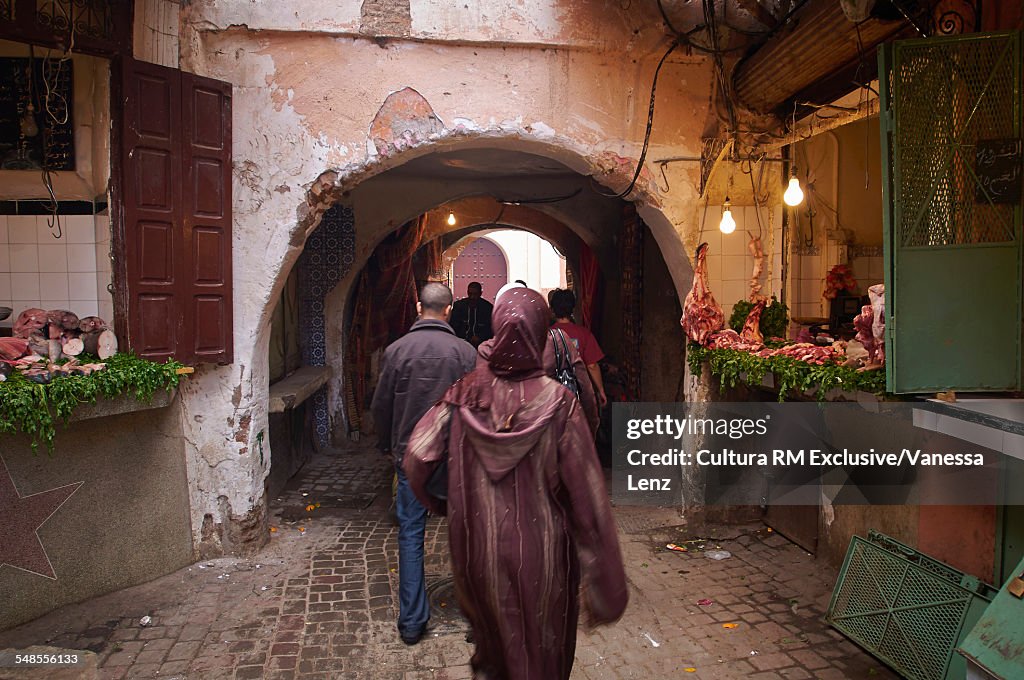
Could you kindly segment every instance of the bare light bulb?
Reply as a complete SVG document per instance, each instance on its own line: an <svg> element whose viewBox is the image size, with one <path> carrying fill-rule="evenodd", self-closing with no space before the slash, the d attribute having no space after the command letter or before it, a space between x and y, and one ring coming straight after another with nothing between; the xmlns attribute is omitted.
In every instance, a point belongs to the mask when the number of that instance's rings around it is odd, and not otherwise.
<svg viewBox="0 0 1024 680"><path fill-rule="evenodd" d="M720 231L724 234L730 234L734 232L736 228L736 222L731 213L731 206L728 198L727 197L723 207L723 211L719 227Z"/></svg>
<svg viewBox="0 0 1024 680"><path fill-rule="evenodd" d="M453 226L456 224L456 218L453 211L450 211L447 221L448 225Z"/></svg>
<svg viewBox="0 0 1024 680"><path fill-rule="evenodd" d="M785 203L790 206L796 206L802 203L804 197L804 193L801 188L798 177L794 176L790 178L788 187L784 193L783 198Z"/></svg>

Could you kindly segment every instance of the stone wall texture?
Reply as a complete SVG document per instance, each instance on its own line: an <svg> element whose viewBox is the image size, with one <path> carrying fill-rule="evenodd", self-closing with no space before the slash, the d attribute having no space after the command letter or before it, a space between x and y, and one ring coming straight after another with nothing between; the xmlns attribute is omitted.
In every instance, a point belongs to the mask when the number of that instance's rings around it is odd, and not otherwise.
<svg viewBox="0 0 1024 680"><path fill-rule="evenodd" d="M210 527L256 523L270 460L252 451L258 434L267 430L268 369L266 355L273 304L323 212L340 202L355 208L356 261L325 302L328 346L342 338L341 320L354 277L381 238L402 223L447 201L473 194L464 187L432 186L361 210L359 195L367 181L424 154L470 148L502 148L537 154L560 162L611 192L623 190L633 175L646 128L651 77L669 42L654 4L541 0L441 3L413 0L253 3L248 0L196 0L181 5L179 36L181 69L233 83L235 364L223 367L202 367L182 392L182 418L191 497L191 524L196 544L215 547L218 535L250 537L248 530L219 533ZM660 169L649 163L629 197L651 229L680 299L688 289L692 273L684 243L696 227L699 169L696 163L667 166L668 192L659 189ZM710 107L714 75L709 60L677 51L663 67L648 159L697 154ZM591 244L614 238L614 234L566 221L583 240ZM330 385L329 404L337 407L338 384ZM221 544L223 549L240 550L236 538Z"/></svg>

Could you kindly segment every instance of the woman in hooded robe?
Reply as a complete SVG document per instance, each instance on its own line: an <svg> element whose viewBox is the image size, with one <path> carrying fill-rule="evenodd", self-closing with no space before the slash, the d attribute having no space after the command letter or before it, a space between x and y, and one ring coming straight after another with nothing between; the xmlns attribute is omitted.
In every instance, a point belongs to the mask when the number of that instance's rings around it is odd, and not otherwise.
<svg viewBox="0 0 1024 680"><path fill-rule="evenodd" d="M549 326L545 341L545 345L542 357L545 373L550 377L555 377L559 361L567 362L575 375L579 391L579 400L592 435L595 436L600 424L600 413L598 401L590 375L573 342L560 329L554 329ZM495 339L491 338L481 343L478 348L477 366L488 363L492 352ZM496 302L507 292L519 287L527 287L518 281L502 286L494 297ZM555 339L561 340L557 349ZM568 357L562 354L567 351Z"/></svg>
<svg viewBox="0 0 1024 680"><path fill-rule="evenodd" d="M581 584L590 625L610 623L621 617L629 596L614 522L594 444L577 398L545 373L542 360L550 312L541 295L527 288L509 290L497 302L493 316L495 341L487 361L455 384L418 424L409 440L404 465L412 490L430 510L448 515L450 544L458 601L472 628L476 647L471 662L477 677L492 680L567 680L573 664ZM431 473L448 456L448 490L446 504L426 492Z"/></svg>

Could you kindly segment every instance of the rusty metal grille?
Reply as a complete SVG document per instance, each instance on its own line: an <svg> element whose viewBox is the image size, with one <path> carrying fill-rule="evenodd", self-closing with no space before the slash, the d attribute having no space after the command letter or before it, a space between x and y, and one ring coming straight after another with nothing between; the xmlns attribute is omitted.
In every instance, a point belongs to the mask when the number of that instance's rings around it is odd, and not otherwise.
<svg viewBox="0 0 1024 680"><path fill-rule="evenodd" d="M1016 123L1021 94L1016 89L1021 58L1019 33L947 40L938 45L919 41L897 46L891 96L897 116L893 148L897 179L894 188L898 209L896 229L902 246L939 246L1015 241L1014 203L998 203L980 187L976 153L980 141L1020 138Z"/></svg>
<svg viewBox="0 0 1024 680"><path fill-rule="evenodd" d="M72 31L76 34L98 39L112 39L114 31L114 20L111 4L102 0L36 0L36 20L40 25L60 34L66 34Z"/></svg>

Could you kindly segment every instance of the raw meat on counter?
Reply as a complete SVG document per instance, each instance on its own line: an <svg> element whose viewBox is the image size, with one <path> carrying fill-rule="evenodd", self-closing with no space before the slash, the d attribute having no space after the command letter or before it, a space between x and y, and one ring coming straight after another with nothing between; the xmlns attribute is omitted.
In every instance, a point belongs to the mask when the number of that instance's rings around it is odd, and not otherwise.
<svg viewBox="0 0 1024 680"><path fill-rule="evenodd" d="M811 343L797 343L774 349L766 348L754 353L760 357L785 356L811 364L822 365L843 360L844 356L843 352L834 345L826 346L821 346Z"/></svg>
<svg viewBox="0 0 1024 680"><path fill-rule="evenodd" d="M714 334L709 342L708 347L711 349L731 349L750 352L755 352L764 348L763 342L750 342L742 338L741 335L731 328L728 328Z"/></svg>

